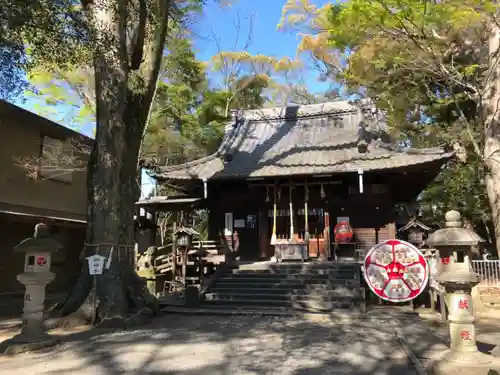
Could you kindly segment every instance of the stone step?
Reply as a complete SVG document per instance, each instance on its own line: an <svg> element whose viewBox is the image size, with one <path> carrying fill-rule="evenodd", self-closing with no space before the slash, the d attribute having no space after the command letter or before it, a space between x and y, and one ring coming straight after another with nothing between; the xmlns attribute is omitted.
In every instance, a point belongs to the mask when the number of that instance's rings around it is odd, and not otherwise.
<svg viewBox="0 0 500 375"><path fill-rule="evenodd" d="M262 316L296 316L308 319L327 319L338 322L351 323L361 319L365 320L369 320L366 314L362 314L358 309L345 309L333 312L325 311L307 311L295 310L287 308L275 308L265 309L248 307L229 306L225 305L223 306L212 305L208 306L202 306L195 308L176 306L165 306L161 311L165 313L172 314L211 316L222 315L226 316L233 315ZM378 323L377 319L374 323Z"/></svg>
<svg viewBox="0 0 500 375"><path fill-rule="evenodd" d="M283 263L264 263L242 264L238 265L238 269L245 270L303 270L326 269L342 269L359 270L361 266L356 262L341 263L337 262L309 262L305 263L299 262L292 262L288 263L287 262Z"/></svg>
<svg viewBox="0 0 500 375"><path fill-rule="evenodd" d="M337 309L359 309L359 300L352 298L345 298L332 301L314 300L292 301L269 300L247 299L243 300L237 299L221 299L207 300L202 303L202 306L206 306L215 305L219 307L223 306L234 307L236 306L242 309L248 308L259 309L274 309L277 307L288 308L296 310L309 311L331 311Z"/></svg>
<svg viewBox="0 0 500 375"><path fill-rule="evenodd" d="M247 269L235 268L237 269L228 270L227 272L235 274L259 274L280 275L313 274L348 274L353 275L361 272L359 268L315 268L309 269L305 268L289 269Z"/></svg>
<svg viewBox="0 0 500 375"><path fill-rule="evenodd" d="M206 305L196 308L192 308L172 306L165 307L160 311L171 314L179 314L186 315L184 314L199 315L239 315L262 316L291 316L302 315L302 313L288 308L278 308L276 307L267 309L247 307L230 306L222 305L224 306L212 305ZM324 313L319 313L320 315L324 315Z"/></svg>
<svg viewBox="0 0 500 375"><path fill-rule="evenodd" d="M252 271L234 270L223 275L226 277L230 276L233 277L255 277L278 278L345 278L352 279L357 277L359 278L361 274L347 271L341 271L321 270L309 272L280 272L276 273L267 271L263 271L259 270Z"/></svg>
<svg viewBox="0 0 500 375"><path fill-rule="evenodd" d="M314 279L318 280L333 279L352 279L359 278L360 275L349 273L332 273L328 274L300 273L288 273L290 274L282 273L251 273L246 272L242 273L228 273L222 276L224 278L234 278L232 279L241 278L270 279L292 279L303 280Z"/></svg>
<svg viewBox="0 0 500 375"><path fill-rule="evenodd" d="M335 310L350 311L361 311L361 281L360 268L357 263L306 263L294 262L292 263L257 263L245 265L229 270L213 285L208 290L202 303L202 308L210 308L234 310L245 312L249 311L262 312L271 311L316 312L331 312Z"/></svg>
<svg viewBox="0 0 500 375"><path fill-rule="evenodd" d="M333 294L325 293L321 294L299 293L292 294L292 293L275 294L269 293L261 293L257 292L253 293L246 293L224 292L216 291L205 294L206 300L253 300L268 301L272 302L277 301L297 301L312 300L331 301L341 299L359 299L361 295L360 290L356 291L340 294Z"/></svg>
<svg viewBox="0 0 500 375"><path fill-rule="evenodd" d="M228 294L235 294L250 295L259 294L276 296L277 295L285 295L289 296L300 295L323 296L335 296L356 295L360 295L360 288L353 287L353 288L344 287L319 289L309 288L285 288L281 287L265 288L236 288L215 286L215 287L211 289L209 293L215 293L223 295Z"/></svg>
<svg viewBox="0 0 500 375"><path fill-rule="evenodd" d="M360 280L350 279L297 279L283 279L261 278L246 278L241 277L237 278L224 277L216 282L212 287L223 286L228 286L241 287L242 285L246 287L252 288L276 286L291 287L305 287L313 285L324 285L331 287L342 285L355 286L360 285Z"/></svg>
<svg viewBox="0 0 500 375"><path fill-rule="evenodd" d="M290 284L286 283L285 284L255 283L223 283L221 282L211 287L207 292L210 292L220 290L231 290L240 292L243 291L248 291L251 293L252 290L266 290L272 293L276 290L300 291L309 292L320 292L334 290L340 287L344 287L347 289L361 289L361 285L353 283L351 284L345 283L315 284L305 285L301 283Z"/></svg>

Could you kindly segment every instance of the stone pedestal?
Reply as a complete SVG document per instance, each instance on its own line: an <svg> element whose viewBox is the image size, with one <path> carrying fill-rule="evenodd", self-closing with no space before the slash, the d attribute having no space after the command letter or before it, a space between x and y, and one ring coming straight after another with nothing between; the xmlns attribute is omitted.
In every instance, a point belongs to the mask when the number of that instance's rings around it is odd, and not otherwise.
<svg viewBox="0 0 500 375"><path fill-rule="evenodd" d="M44 326L44 306L46 285L55 278L55 274L51 272L42 273L30 272L19 274L17 278L19 282L25 285L26 290L24 298L23 321L21 332L11 339L5 341L0 344L0 351L6 354L15 354L23 352L37 350L57 344L58 340L46 333Z"/></svg>
<svg viewBox="0 0 500 375"><path fill-rule="evenodd" d="M492 356L479 352L476 342L476 333L475 329L471 291L473 285L463 285L446 283L441 281L445 286L446 290L449 295L449 309L450 313L448 317L451 342L450 349L436 356L433 365L433 370L437 375L442 374L450 375L454 374L489 375L495 374L500 368L500 362L496 361Z"/></svg>

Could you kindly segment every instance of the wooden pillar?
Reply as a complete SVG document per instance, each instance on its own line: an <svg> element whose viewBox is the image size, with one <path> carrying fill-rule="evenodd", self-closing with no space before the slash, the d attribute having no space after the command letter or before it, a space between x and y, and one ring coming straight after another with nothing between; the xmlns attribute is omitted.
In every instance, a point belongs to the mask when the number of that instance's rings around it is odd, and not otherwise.
<svg viewBox="0 0 500 375"><path fill-rule="evenodd" d="M205 272L204 274L204 260L203 262L204 255L202 256L200 256L197 258L199 267L200 287L200 289L203 285Z"/></svg>
<svg viewBox="0 0 500 375"><path fill-rule="evenodd" d="M177 242L176 235L174 234L172 236L172 281L175 281L176 273L176 267L177 261L176 263L177 247ZM176 222L174 220L172 227L172 232L175 233L175 232L177 228Z"/></svg>
<svg viewBox="0 0 500 375"><path fill-rule="evenodd" d="M395 239L396 237L396 226L394 222L390 223L388 223L387 226L389 239Z"/></svg>
<svg viewBox="0 0 500 375"><path fill-rule="evenodd" d="M156 226L154 228L150 228L150 246L156 246L156 238L157 226L156 228L157 220L157 213L156 211L152 211L151 214L151 219L152 223Z"/></svg>
<svg viewBox="0 0 500 375"><path fill-rule="evenodd" d="M268 250L269 246L268 221L268 214L267 207L260 207L258 214L258 228L260 257L266 259L269 257Z"/></svg>
<svg viewBox="0 0 500 375"><path fill-rule="evenodd" d="M271 241L271 245L273 245L276 243L277 235L276 237L277 225L277 188L276 181L274 182L273 191L273 223Z"/></svg>
<svg viewBox="0 0 500 375"><path fill-rule="evenodd" d="M367 302L366 289L362 286L360 289L360 296L361 300L360 305L360 309L362 313L366 313L367 311Z"/></svg>
<svg viewBox="0 0 500 375"><path fill-rule="evenodd" d="M332 259L331 248L330 221L330 217L329 212L325 209L324 216L324 238L325 254L327 259Z"/></svg>
<svg viewBox="0 0 500 375"><path fill-rule="evenodd" d="M185 246L182 249L182 282L183 286L186 286L187 266L187 262L189 247Z"/></svg>
<svg viewBox="0 0 500 375"><path fill-rule="evenodd" d="M306 180L305 183L304 190L305 188L304 197L304 224L305 222L304 229L305 233L304 234L304 241L310 242L309 241L309 220L308 215L309 217L308 210L308 203L309 195L308 184Z"/></svg>
<svg viewBox="0 0 500 375"><path fill-rule="evenodd" d="M289 184L289 222L290 226L289 228L290 234L289 239L292 240L294 239L294 231L293 212L292 193L292 181L290 181Z"/></svg>

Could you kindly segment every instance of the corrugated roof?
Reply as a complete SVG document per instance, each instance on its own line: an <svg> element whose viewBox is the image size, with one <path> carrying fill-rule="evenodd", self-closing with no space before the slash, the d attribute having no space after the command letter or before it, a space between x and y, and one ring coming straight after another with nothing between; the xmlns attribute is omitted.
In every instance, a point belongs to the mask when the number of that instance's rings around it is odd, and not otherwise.
<svg viewBox="0 0 500 375"><path fill-rule="evenodd" d="M364 118L363 114L359 107L346 102L333 102L306 106L245 111L239 124L228 127L222 143L217 153L202 159L176 166L161 167L157 173L157 177L172 179L194 179L243 178L355 172L360 168L366 171L396 168L442 160L443 162L452 157L454 153L446 153L440 148L400 150L374 137L362 138L368 140L368 149L363 153L357 148L360 140L360 125Z"/></svg>

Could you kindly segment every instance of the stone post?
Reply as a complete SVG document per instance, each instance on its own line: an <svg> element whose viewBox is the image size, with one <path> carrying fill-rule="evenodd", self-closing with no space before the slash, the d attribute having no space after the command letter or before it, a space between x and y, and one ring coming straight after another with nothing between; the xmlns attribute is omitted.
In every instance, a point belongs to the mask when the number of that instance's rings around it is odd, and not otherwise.
<svg viewBox="0 0 500 375"><path fill-rule="evenodd" d="M479 281L479 276L473 272L470 259L472 247L483 241L475 232L470 229L463 228L459 212L450 210L446 215L446 227L431 234L427 240L427 244L436 248L439 252L437 271L435 278L445 289L448 299L449 314L448 318L451 343L449 350L439 354L433 364L433 371L437 374L472 374L476 375L491 374L490 370L500 368L490 355L479 352L476 343L476 336L471 293L472 289Z"/></svg>
<svg viewBox="0 0 500 375"><path fill-rule="evenodd" d="M36 224L35 229L34 236L23 241L15 247L15 252L21 253L25 253L25 263L24 272L18 275L17 280L24 285L26 289L24 298L23 321L21 333L9 340L4 341L0 345L0 352L7 354L13 354L22 352L35 350L54 345L58 342L44 330L44 313L45 291L47 285L55 278L55 274L50 271L51 257L51 253L61 249L61 245L50 237L46 224Z"/></svg>

